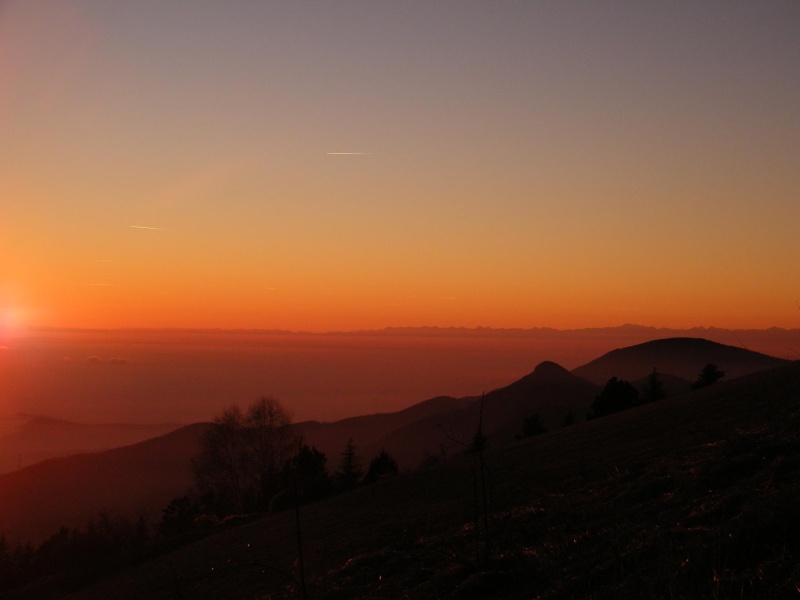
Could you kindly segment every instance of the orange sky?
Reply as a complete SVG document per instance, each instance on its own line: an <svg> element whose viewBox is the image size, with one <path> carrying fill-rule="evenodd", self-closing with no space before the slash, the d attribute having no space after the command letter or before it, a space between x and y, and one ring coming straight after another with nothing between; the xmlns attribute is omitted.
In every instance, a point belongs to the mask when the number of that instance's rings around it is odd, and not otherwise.
<svg viewBox="0 0 800 600"><path fill-rule="evenodd" d="M798 327L800 288L800 110L800 6L795 2L609 6L576 3L335 3L174 2L170 5L67 0L60 2L4 2L0 11L0 335L32 326L273 328L319 331L412 325L576 328L634 323L670 327Z"/></svg>

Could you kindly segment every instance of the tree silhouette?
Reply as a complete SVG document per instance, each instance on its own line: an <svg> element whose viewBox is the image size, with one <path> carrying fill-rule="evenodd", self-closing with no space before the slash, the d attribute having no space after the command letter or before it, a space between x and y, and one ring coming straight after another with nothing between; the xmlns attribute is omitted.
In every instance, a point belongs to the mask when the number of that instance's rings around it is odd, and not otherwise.
<svg viewBox="0 0 800 600"><path fill-rule="evenodd" d="M250 406L245 420L247 440L252 457L254 471L253 475L257 483L257 496L255 500L257 506L266 507L270 497L279 491L281 486L280 475L286 461L295 447L296 441L290 430L291 420L288 413L280 403L273 398L262 397Z"/></svg>
<svg viewBox="0 0 800 600"><path fill-rule="evenodd" d="M168 537L185 534L193 528L195 518L198 516L198 511L196 506L188 496L174 498L162 511L162 519L159 525L159 532L163 535Z"/></svg>
<svg viewBox="0 0 800 600"><path fill-rule="evenodd" d="M639 393L637 389L628 381L620 380L616 377L612 377L607 383L600 395L596 397L592 405L592 411L588 417L595 418L600 417L633 407L637 404Z"/></svg>
<svg viewBox="0 0 800 600"><path fill-rule="evenodd" d="M537 413L532 416L524 419L521 439L545 433L547 429L544 424L541 414Z"/></svg>
<svg viewBox="0 0 800 600"><path fill-rule="evenodd" d="M349 437L345 449L342 453L338 468L335 474L335 482L338 488L342 490L348 490L354 488L360 481L363 475L360 465L360 461L357 456L356 449L353 438Z"/></svg>
<svg viewBox="0 0 800 600"><path fill-rule="evenodd" d="M663 387L663 383L658 375L657 370L654 368L651 374L648 376L646 384L643 390L644 402L651 402L660 400L666 397Z"/></svg>
<svg viewBox="0 0 800 600"><path fill-rule="evenodd" d="M391 457L385 449L384 449L371 461L366 475L364 479L364 483L372 483L380 479L391 477L397 475L398 469L398 465L395 459Z"/></svg>
<svg viewBox="0 0 800 600"><path fill-rule="evenodd" d="M245 449L244 418L238 405L232 405L224 410L220 416L216 417L211 425L203 434L200 441L201 448L199 456L193 460L195 481L209 508L222 515L234 512L245 512L245 483L248 457Z"/></svg>
<svg viewBox="0 0 800 600"><path fill-rule="evenodd" d="M697 380L690 386L695 390L700 389L714 384L725 375L725 372L718 369L717 366L712 363L707 363L698 375Z"/></svg>
<svg viewBox="0 0 800 600"><path fill-rule="evenodd" d="M221 516L238 512L265 512L270 498L280 490L282 470L294 444L289 415L276 399L263 397L248 407L248 412L244 415L237 405L232 405L216 418L201 438L201 451L193 462L196 484L207 508Z"/></svg>
<svg viewBox="0 0 800 600"><path fill-rule="evenodd" d="M295 457L289 464L290 468L295 468L300 487L301 501L308 502L321 498L329 494L331 489L331 481L326 469L327 457L315 447L310 447L305 444L301 444Z"/></svg>

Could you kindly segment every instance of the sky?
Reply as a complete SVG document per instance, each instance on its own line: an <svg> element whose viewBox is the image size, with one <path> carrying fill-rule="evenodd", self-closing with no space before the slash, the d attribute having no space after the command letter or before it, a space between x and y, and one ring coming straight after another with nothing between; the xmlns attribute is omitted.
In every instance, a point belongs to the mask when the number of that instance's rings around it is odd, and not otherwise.
<svg viewBox="0 0 800 600"><path fill-rule="evenodd" d="M245 328L317 331L369 329L391 326L596 327L633 323L663 327L793 328L800 323L800 7L796 0L755 2L340 2L4 0L0 9L0 341L29 327L122 328Z"/></svg>

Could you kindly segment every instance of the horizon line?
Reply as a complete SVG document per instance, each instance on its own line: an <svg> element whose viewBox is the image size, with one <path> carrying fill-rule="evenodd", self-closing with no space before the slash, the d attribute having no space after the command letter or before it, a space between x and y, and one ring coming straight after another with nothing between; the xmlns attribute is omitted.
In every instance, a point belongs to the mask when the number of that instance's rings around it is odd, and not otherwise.
<svg viewBox="0 0 800 600"><path fill-rule="evenodd" d="M131 332L135 331L152 332L205 332L228 333L259 333L301 335L346 335L386 333L410 331L461 332L514 332L519 333L532 332L560 332L564 333L605 330L644 329L648 330L682 332L700 331L759 332L776 331L789 332L800 332L800 328L788 328L780 326L740 328L697 325L689 327L673 327L624 323L619 325L563 328L553 327L504 327L482 326L443 326L429 325L407 326L387 326L379 328L363 329L306 330L298 329L227 327L153 327L139 326L117 327L86 327L39 325L25 328L32 330L106 332Z"/></svg>

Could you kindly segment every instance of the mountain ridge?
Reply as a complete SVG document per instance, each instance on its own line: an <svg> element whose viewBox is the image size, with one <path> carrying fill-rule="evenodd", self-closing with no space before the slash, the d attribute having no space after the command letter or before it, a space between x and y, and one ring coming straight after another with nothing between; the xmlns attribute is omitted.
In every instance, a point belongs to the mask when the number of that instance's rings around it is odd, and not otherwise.
<svg viewBox="0 0 800 600"><path fill-rule="evenodd" d="M208 426L207 422L185 426L158 437L100 452L85 453L49 459L0 476L0 531L10 539L40 541L63 526L72 527L83 526L101 510L110 510L134 519L143 513L155 518L172 498L183 495L192 484L191 460L198 452L200 435Z"/></svg>
<svg viewBox="0 0 800 600"><path fill-rule="evenodd" d="M182 425L177 423L148 424L128 423L80 423L47 416L37 415L28 417L15 428L0 437L0 474L7 473L44 460L81 453L96 452L139 442L179 429Z"/></svg>
<svg viewBox="0 0 800 600"><path fill-rule="evenodd" d="M691 381L695 380L701 369L708 363L712 363L725 372L725 376L730 379L768 368L788 363L789 361L757 352L708 340L704 338L679 337L654 340L613 350L571 371L601 386L613 376L630 381L644 378L654 370Z"/></svg>

